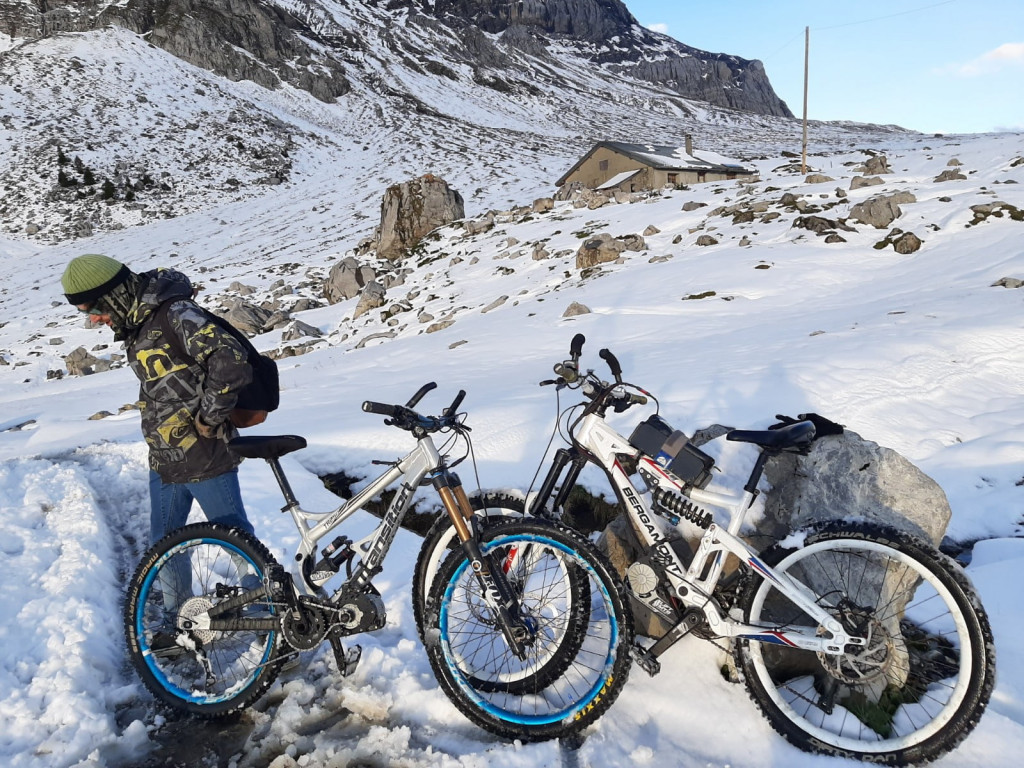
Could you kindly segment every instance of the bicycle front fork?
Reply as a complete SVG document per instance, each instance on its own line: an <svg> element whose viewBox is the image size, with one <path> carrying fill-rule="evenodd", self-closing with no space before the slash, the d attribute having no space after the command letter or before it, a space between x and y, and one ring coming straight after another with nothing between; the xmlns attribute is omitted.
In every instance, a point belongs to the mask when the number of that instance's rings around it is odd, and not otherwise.
<svg viewBox="0 0 1024 768"><path fill-rule="evenodd" d="M533 641L535 631L522 616L518 599L501 568L495 568L492 558L483 552L480 546L479 532L470 502L457 475L444 470L433 477L432 482L456 531L474 573L481 587L483 599L494 615L505 639L513 653L520 659L526 658L526 649Z"/></svg>

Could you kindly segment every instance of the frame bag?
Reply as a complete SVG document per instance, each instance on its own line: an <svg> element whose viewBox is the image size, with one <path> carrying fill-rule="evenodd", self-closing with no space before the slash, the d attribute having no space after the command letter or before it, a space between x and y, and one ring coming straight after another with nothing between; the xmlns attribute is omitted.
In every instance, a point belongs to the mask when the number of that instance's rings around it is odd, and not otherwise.
<svg viewBox="0 0 1024 768"><path fill-rule="evenodd" d="M271 358L258 352L245 335L226 320L196 305L206 318L231 334L246 350L248 362L252 369L253 375L252 381L239 391L236 405L230 415L231 422L237 428L256 426L266 420L268 413L278 408L280 400L280 387L277 363ZM167 317L167 312L170 304L181 299L172 299L160 305L156 312L156 321L168 343L179 356L196 364L195 358L187 352L178 334L174 332Z"/></svg>

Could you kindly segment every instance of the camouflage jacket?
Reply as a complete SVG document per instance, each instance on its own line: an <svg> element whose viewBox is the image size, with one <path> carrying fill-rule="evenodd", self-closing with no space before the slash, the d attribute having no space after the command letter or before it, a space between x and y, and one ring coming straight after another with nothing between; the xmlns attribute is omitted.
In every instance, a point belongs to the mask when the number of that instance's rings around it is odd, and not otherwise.
<svg viewBox="0 0 1024 768"><path fill-rule="evenodd" d="M245 350L231 334L208 319L203 311L192 301L193 289L187 277L172 269L161 269L141 274L141 285L129 315L125 347L130 365L139 379L143 435L149 447L150 466L168 483L197 482L215 477L238 466L241 459L228 450L227 441L238 435L228 418L237 398L237 392L251 381L252 375ZM168 326L179 334L179 345L170 345L154 315L158 307L168 301L174 302L167 309ZM207 439L197 433L193 422L197 414L209 425L224 425L217 438ZM175 350L186 349L194 360L182 359Z"/></svg>

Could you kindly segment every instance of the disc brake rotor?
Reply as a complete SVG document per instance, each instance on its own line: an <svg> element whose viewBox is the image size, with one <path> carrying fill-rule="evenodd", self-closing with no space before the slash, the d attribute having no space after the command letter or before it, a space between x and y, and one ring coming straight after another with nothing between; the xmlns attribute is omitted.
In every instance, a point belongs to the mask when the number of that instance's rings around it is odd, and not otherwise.
<svg viewBox="0 0 1024 768"><path fill-rule="evenodd" d="M872 617L864 621L858 631L865 639L865 646L847 646L847 652L841 655L831 655L820 651L817 655L822 665L831 676L845 683L853 685L864 685L884 677L893 661L895 646L889 632L878 619Z"/></svg>

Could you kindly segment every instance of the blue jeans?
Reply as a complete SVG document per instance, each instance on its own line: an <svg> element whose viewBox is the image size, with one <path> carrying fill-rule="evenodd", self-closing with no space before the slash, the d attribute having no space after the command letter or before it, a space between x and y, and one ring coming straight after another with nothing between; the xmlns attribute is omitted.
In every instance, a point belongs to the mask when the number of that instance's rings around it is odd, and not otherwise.
<svg viewBox="0 0 1024 768"><path fill-rule="evenodd" d="M240 493L237 468L207 480L193 483L176 484L164 483L157 472L150 470L151 520L150 543L154 544L166 534L186 524L193 500L198 501L207 519L211 522L238 527L250 534L255 532L247 518Z"/></svg>
<svg viewBox="0 0 1024 768"><path fill-rule="evenodd" d="M202 482L178 484L164 483L155 470L150 472L151 518L151 544L155 543L165 535L185 525L194 499L198 501L209 521L239 528L253 535L254 530L246 515L240 493L237 468ZM161 572L159 582L165 608L173 614L192 593L192 579L187 555L180 554L172 558ZM234 555L239 579L250 569L240 556Z"/></svg>

